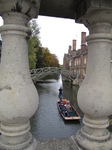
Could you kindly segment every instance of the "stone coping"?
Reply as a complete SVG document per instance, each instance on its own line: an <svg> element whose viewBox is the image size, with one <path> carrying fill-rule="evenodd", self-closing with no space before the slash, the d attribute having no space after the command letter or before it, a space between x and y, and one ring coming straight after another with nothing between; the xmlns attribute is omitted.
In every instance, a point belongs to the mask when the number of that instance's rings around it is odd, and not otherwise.
<svg viewBox="0 0 112 150"><path fill-rule="evenodd" d="M37 141L37 149L42 150L83 150L81 149L77 146L75 139L75 136L72 136L68 138L63 138L48 140L43 140ZM112 133L111 131L111 135L112 137Z"/></svg>
<svg viewBox="0 0 112 150"><path fill-rule="evenodd" d="M58 139L46 140L37 141L37 148L40 150L79 150L77 147L75 140L74 141L75 137L73 136L69 137L71 138L62 138Z"/></svg>

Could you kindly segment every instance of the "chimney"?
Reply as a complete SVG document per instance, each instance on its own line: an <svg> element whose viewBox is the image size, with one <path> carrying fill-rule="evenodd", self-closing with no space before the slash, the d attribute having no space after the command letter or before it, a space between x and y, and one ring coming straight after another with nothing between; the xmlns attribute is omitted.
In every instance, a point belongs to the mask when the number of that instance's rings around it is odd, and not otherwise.
<svg viewBox="0 0 112 150"><path fill-rule="evenodd" d="M84 52L86 49L86 32L82 32L81 35L81 52Z"/></svg>
<svg viewBox="0 0 112 150"><path fill-rule="evenodd" d="M69 45L68 54L71 53L71 45Z"/></svg>
<svg viewBox="0 0 112 150"><path fill-rule="evenodd" d="M76 50L76 40L73 40L73 50Z"/></svg>
<svg viewBox="0 0 112 150"><path fill-rule="evenodd" d="M82 32L81 35L81 45L85 44L86 42L86 32Z"/></svg>

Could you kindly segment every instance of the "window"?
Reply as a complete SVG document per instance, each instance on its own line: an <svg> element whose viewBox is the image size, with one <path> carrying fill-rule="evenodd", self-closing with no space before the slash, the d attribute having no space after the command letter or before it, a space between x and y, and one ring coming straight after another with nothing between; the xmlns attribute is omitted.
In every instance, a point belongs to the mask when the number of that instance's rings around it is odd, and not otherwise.
<svg viewBox="0 0 112 150"><path fill-rule="evenodd" d="M84 57L84 64L86 64L86 57Z"/></svg>
<svg viewBox="0 0 112 150"><path fill-rule="evenodd" d="M80 66L80 62L81 62L79 58L79 64Z"/></svg>
<svg viewBox="0 0 112 150"><path fill-rule="evenodd" d="M78 64L78 58L77 60L77 66Z"/></svg>
<svg viewBox="0 0 112 150"><path fill-rule="evenodd" d="M69 62L69 66L71 66L71 59Z"/></svg>
<svg viewBox="0 0 112 150"><path fill-rule="evenodd" d="M75 60L75 67L76 65L76 58Z"/></svg>

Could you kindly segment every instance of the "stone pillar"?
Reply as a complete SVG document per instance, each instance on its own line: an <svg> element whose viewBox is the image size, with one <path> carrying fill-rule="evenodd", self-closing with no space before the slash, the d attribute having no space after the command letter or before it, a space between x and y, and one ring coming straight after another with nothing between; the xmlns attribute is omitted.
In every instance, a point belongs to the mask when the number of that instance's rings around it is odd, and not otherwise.
<svg viewBox="0 0 112 150"><path fill-rule="evenodd" d="M87 12L85 16L82 17L82 22L88 27L90 34L87 38L88 48L88 60L86 77L85 78L79 89L78 94L78 104L81 109L84 113L84 117L83 122L85 126L81 128L81 130L77 132L76 138L78 145L81 149L92 150L108 150L112 149L112 138L110 132L106 129L109 125L109 121L108 116L112 114L112 82L110 68L110 59L112 39L112 35L110 34L110 30L112 26L112 10L100 10L96 9L98 10L92 10Z"/></svg>
<svg viewBox="0 0 112 150"><path fill-rule="evenodd" d="M28 57L28 36L30 35L30 31L27 26L29 19L35 16L37 11L35 9L37 9L35 4L33 5L31 1L22 1L16 5L16 1L8 0L6 6L6 1L2 2L3 8L0 12L2 16L4 21L4 25L0 28L0 30L2 37L3 42L2 45L2 55L0 69L0 116L1 126L0 131L2 135L0 137L0 149L9 150L19 150L17 149L24 150L22 149L29 150L37 150L37 141L34 139L29 131L30 129L30 124L29 120L33 115L37 109L38 105L38 94L36 89L31 79L29 70ZM33 8L34 10L32 10L32 6Z"/></svg>

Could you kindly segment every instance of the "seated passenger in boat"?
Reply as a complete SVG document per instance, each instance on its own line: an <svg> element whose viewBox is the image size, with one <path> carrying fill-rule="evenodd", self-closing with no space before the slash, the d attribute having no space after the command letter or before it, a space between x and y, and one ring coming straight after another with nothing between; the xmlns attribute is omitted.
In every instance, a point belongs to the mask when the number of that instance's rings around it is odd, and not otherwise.
<svg viewBox="0 0 112 150"><path fill-rule="evenodd" d="M68 111L69 113L71 111L71 107L70 102L67 102L65 106L66 106L66 108Z"/></svg>
<svg viewBox="0 0 112 150"><path fill-rule="evenodd" d="M66 105L67 101L66 99L63 99L62 103L63 101L63 105Z"/></svg>
<svg viewBox="0 0 112 150"><path fill-rule="evenodd" d="M67 114L67 110L65 106L61 103L59 105L61 111L64 116L68 115Z"/></svg>

